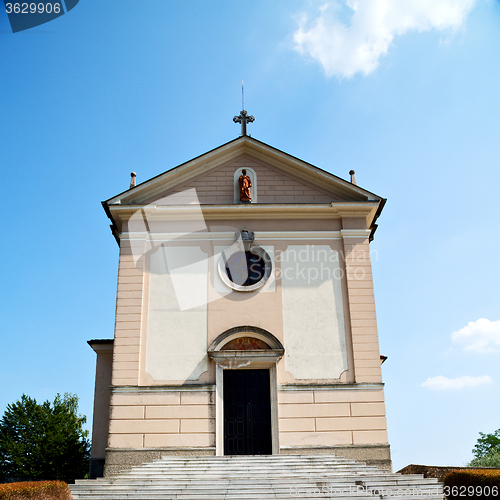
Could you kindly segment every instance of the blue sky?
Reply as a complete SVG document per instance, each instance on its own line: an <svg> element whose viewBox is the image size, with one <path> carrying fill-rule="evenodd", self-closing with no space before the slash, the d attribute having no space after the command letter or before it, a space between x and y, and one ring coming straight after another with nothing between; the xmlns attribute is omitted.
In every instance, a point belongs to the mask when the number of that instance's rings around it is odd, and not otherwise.
<svg viewBox="0 0 500 500"><path fill-rule="evenodd" d="M347 179L350 168L355 170L358 184L388 199L372 248L375 291L381 351L390 358L383 366L390 440L395 471L410 463L461 465L468 461L479 431L491 432L500 427L499 379L500 321L498 202L500 134L500 2L491 0L367 0L363 2L291 0L260 1L82 0L70 13L36 28L12 35L6 13L0 8L0 157L3 206L1 331L2 347L0 411L24 393L41 400L52 399L57 392L74 392L81 398L81 412L92 418L95 355L85 341L113 336L118 250L100 202L128 188L130 171L136 171L138 183L237 137L240 129L231 118L241 110L241 80L245 80L245 107L257 119L248 128L253 137Z"/></svg>

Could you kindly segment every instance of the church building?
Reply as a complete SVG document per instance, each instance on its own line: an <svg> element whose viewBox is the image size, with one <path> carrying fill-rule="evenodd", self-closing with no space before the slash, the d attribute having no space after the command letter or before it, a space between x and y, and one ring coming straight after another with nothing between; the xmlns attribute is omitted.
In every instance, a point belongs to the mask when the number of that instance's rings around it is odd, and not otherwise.
<svg viewBox="0 0 500 500"><path fill-rule="evenodd" d="M164 456L332 454L378 466L382 469L391 469L369 247L386 200L357 185L352 170L350 182L246 135L246 125L254 119L244 111L234 120L242 124L240 137L135 186L134 173L130 189L103 202L119 252L115 331L113 340L89 340L97 356L91 464L91 477L109 476Z"/></svg>

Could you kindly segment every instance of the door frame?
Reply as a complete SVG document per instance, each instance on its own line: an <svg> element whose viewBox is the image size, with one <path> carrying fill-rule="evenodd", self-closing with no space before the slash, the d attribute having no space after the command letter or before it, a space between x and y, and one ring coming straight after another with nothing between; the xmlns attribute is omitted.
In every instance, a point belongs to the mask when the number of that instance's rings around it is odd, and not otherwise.
<svg viewBox="0 0 500 500"><path fill-rule="evenodd" d="M216 364L216 392L215 396L216 416L216 456L224 456L224 402L223 371L227 369L233 370L242 369L268 369L270 378L270 394L272 454L277 456L280 452L279 443L279 425L277 379L277 363L284 353L284 349L281 343L270 333L262 329L255 327L244 326L231 329L218 336L216 340L212 343L208 351L209 356ZM263 341L269 345L270 349L241 351L221 350L225 344L239 337L253 337Z"/></svg>

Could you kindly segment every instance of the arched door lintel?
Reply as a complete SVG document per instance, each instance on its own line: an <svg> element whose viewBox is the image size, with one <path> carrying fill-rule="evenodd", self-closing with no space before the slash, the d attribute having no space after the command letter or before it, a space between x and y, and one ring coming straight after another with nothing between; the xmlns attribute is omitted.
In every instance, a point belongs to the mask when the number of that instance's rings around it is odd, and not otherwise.
<svg viewBox="0 0 500 500"><path fill-rule="evenodd" d="M231 328L220 334L211 344L208 349L209 354L221 351L222 348L231 341L241 337L253 337L263 341L268 345L271 350L276 351L282 351L281 355L283 354L284 348L282 344L273 334L266 330L258 327L246 325Z"/></svg>

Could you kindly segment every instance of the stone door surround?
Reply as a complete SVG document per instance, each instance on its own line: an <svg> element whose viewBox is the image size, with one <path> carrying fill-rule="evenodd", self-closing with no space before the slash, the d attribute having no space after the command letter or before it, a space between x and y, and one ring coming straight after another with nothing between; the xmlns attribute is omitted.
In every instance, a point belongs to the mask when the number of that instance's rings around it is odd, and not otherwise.
<svg viewBox="0 0 500 500"><path fill-rule="evenodd" d="M216 456L224 456L224 399L223 374L224 370L251 369L269 369L270 381L271 411L272 455L279 454L279 435L278 412L277 381L277 371L276 367L277 361L284 355L284 347L276 337L264 329L247 325L229 329L218 336L209 347L208 352L209 356L216 364ZM247 350L224 350L223 346L239 338L253 338L266 344L269 349Z"/></svg>

